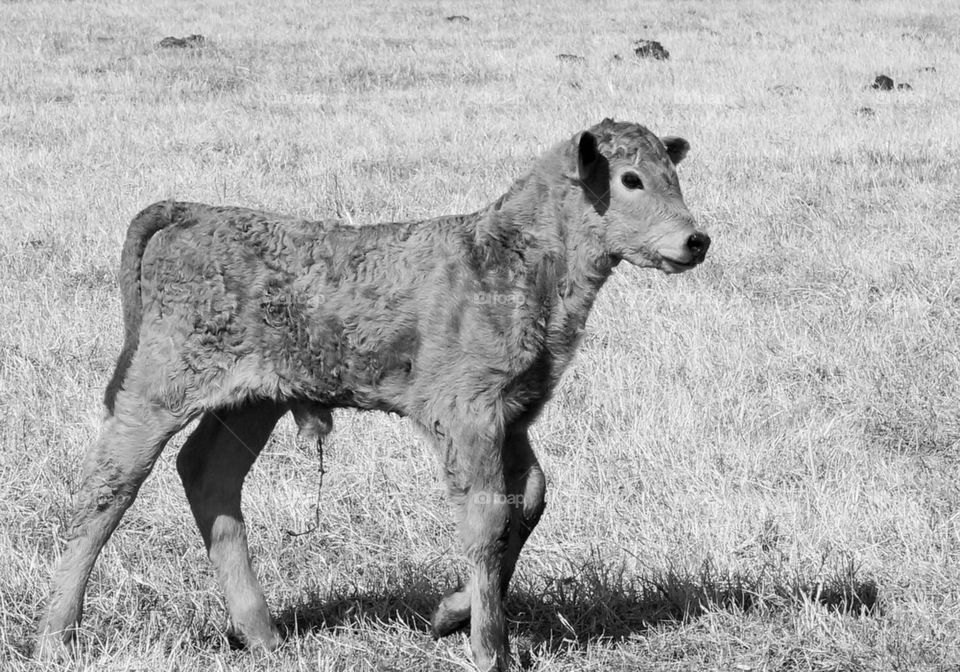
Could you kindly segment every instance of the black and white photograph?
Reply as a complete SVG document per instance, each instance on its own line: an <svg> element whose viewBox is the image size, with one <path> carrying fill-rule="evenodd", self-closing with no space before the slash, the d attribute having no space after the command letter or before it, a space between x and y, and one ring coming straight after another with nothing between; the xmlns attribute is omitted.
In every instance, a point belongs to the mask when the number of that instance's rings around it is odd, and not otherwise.
<svg viewBox="0 0 960 672"><path fill-rule="evenodd" d="M0 588L0 669L5 671L588 672L944 672L960 670L960 5L953 0L589 0L525 1L372 0L0 0Z"/></svg>

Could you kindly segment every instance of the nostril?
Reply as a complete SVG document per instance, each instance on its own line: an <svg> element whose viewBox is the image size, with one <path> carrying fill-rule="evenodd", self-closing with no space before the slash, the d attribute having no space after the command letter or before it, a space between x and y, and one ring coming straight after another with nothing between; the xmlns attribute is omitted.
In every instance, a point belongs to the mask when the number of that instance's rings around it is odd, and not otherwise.
<svg viewBox="0 0 960 672"><path fill-rule="evenodd" d="M703 233L698 232L691 235L687 240L686 245L689 250L698 260L702 260L705 256L710 244L710 240L709 236Z"/></svg>

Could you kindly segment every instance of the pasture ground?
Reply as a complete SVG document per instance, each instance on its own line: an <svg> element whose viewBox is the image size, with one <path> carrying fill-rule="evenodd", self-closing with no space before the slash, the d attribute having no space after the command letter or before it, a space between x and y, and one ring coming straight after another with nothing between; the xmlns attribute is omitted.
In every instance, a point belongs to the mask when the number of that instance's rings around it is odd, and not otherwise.
<svg viewBox="0 0 960 672"><path fill-rule="evenodd" d="M580 354L533 433L548 477L548 512L524 552L509 600L510 630L521 662L531 670L954 670L960 668L960 251L960 8L953 1L799 2L324 3L182 2L1 2L0 12L0 668L26 671L69 493L102 417L101 394L122 340L116 271L125 226L142 206L163 198L237 204L319 218L338 214L362 223L471 211L498 197L543 149L606 116L641 121L659 133L685 135L694 149L679 171L688 204L715 239L706 264L681 278L622 267L600 295ZM169 447L95 569L88 594L79 667L94 670L460 670L468 664L462 635L434 643L425 620L440 594L464 573L433 456L404 422L384 415L340 413L327 448L320 529L295 539L284 532L311 524L319 456L296 445L292 421L285 420L247 482L245 510L256 562L272 607L292 633L282 650L268 657L231 648L221 597L175 473L176 441ZM672 55L669 61L638 61L630 48L640 38L660 40ZM157 49L163 36L205 35L200 49ZM882 72L912 89L877 92L868 86Z"/></svg>

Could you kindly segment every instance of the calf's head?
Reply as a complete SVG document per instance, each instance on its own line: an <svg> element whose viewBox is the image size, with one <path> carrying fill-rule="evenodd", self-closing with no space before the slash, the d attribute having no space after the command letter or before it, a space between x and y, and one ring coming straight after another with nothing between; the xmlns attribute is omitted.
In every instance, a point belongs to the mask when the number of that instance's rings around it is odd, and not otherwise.
<svg viewBox="0 0 960 672"><path fill-rule="evenodd" d="M698 229L683 200L675 168L690 149L687 140L675 137L659 138L641 125L605 120L574 138L577 157L577 176L591 209L584 221L594 242L616 262L624 259L637 266L654 267L668 273L678 273L692 268L703 261L710 243L709 235Z"/></svg>

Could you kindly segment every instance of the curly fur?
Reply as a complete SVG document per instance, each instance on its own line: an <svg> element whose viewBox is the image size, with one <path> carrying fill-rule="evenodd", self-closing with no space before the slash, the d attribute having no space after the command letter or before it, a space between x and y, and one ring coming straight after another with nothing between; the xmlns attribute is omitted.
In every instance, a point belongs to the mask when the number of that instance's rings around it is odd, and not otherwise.
<svg viewBox="0 0 960 672"><path fill-rule="evenodd" d="M223 587L234 622L250 642L272 648L278 640L249 561L239 505L242 480L278 418L289 409L308 435L321 436L331 429L330 409L348 407L389 411L411 418L437 448L461 522L464 549L474 568L469 586L445 598L433 620L438 636L469 625L475 661L483 669L505 667L509 656L500 603L521 548L543 511L545 482L526 433L572 358L597 293L621 259L675 273L701 262L710 239L697 230L681 196L674 167L690 146L679 138L659 139L642 126L606 120L547 151L503 196L475 213L411 222L355 227L336 221L310 221L241 208L181 202L158 202L139 213L130 225L120 264L125 332L123 349L104 398L109 414L101 439L88 455L69 541L42 631L69 640L79 618L86 579L98 553L134 496L167 439L193 418L203 418L177 460L187 495ZM627 172L636 178L628 189Z"/></svg>

